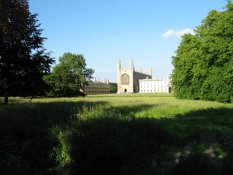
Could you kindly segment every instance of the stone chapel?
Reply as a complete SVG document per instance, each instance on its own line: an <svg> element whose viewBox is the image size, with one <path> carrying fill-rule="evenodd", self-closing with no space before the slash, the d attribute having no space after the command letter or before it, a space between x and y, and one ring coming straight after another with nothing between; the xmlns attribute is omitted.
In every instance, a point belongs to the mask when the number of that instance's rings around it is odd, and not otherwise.
<svg viewBox="0 0 233 175"><path fill-rule="evenodd" d="M142 79L151 79L152 77L152 68L145 69L139 68L141 69L135 69L134 65L133 60L130 60L129 67L127 68L123 68L121 62L121 60L119 60L117 69L118 71L118 79L117 77L118 83L117 81L118 87L118 93L138 93L139 91L139 80Z"/></svg>

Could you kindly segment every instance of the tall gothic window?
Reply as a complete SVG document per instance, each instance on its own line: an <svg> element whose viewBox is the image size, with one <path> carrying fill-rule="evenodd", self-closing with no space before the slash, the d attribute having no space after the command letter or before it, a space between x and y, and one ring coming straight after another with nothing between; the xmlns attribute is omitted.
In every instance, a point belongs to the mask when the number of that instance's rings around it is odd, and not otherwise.
<svg viewBox="0 0 233 175"><path fill-rule="evenodd" d="M121 84L124 85L129 85L129 75L125 73L125 75L124 73L121 77Z"/></svg>

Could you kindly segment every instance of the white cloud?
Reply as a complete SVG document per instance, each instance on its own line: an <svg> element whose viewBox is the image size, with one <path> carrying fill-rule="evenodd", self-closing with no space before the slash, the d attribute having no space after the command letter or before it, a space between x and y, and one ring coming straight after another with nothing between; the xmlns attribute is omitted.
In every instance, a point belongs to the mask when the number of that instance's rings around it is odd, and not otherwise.
<svg viewBox="0 0 233 175"><path fill-rule="evenodd" d="M173 36L174 34L175 36L175 31L173 30L169 30L167 31L161 35L165 38L169 38Z"/></svg>
<svg viewBox="0 0 233 175"><path fill-rule="evenodd" d="M180 37L186 34L189 34L194 35L194 31L192 29L188 28L184 29L183 29L176 32L176 36Z"/></svg>
<svg viewBox="0 0 233 175"><path fill-rule="evenodd" d="M183 36L185 34L192 34L192 35L196 33L192 30L193 29L187 28L185 29L178 30L176 31L171 29L163 33L162 36L165 38L170 38L174 36L179 37Z"/></svg>

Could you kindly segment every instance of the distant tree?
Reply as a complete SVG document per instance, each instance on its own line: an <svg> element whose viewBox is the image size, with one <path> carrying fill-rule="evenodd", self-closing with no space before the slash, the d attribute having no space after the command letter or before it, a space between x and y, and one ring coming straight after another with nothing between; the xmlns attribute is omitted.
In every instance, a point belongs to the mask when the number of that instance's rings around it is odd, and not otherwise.
<svg viewBox="0 0 233 175"><path fill-rule="evenodd" d="M87 85L87 80L89 80L94 72L94 70L92 69L86 68L86 63L84 58L82 55L74 54L68 52L63 54L63 56L59 58L59 64L54 67L52 73L44 77L46 81L51 87L51 89L48 94L50 96L55 96L59 97L64 96L76 96L83 95L82 91L84 86Z"/></svg>
<svg viewBox="0 0 233 175"><path fill-rule="evenodd" d="M224 102L233 102L233 3L229 0L225 11L219 12L213 9L197 28L194 35L184 35L175 55L172 59L173 61L174 69L172 77L172 81L176 96L180 98L202 99L207 100L214 100Z"/></svg>
<svg viewBox="0 0 233 175"><path fill-rule="evenodd" d="M46 38L41 37L42 30L39 29L40 25L36 18L38 14L30 14L29 9L28 0L0 0L0 96L5 96L4 103L8 103L8 96L27 96L40 95L44 93L47 86L43 80L43 76L50 71L50 66L53 62L53 60L43 47L43 42Z"/></svg>
<svg viewBox="0 0 233 175"><path fill-rule="evenodd" d="M110 93L117 93L117 83L109 83L110 87Z"/></svg>

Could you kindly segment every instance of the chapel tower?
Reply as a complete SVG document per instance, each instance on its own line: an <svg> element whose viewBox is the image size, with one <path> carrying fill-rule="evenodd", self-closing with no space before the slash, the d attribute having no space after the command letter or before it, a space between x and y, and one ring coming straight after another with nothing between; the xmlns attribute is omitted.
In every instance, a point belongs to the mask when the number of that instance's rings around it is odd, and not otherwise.
<svg viewBox="0 0 233 175"><path fill-rule="evenodd" d="M138 71L135 69L134 64L132 59L130 60L128 68L124 68L123 69L121 60L119 58L117 70L118 73L117 74L118 93L135 93L139 92L139 79L152 78L152 68L147 69L145 70L141 69Z"/></svg>

